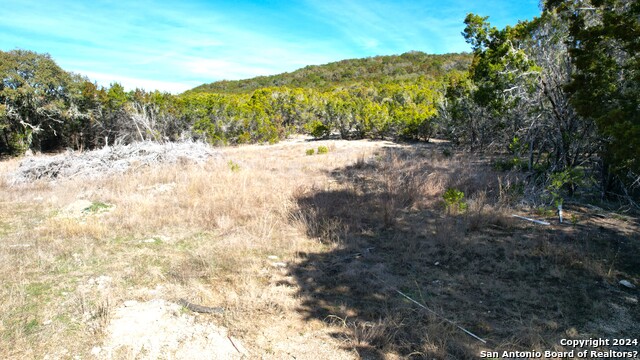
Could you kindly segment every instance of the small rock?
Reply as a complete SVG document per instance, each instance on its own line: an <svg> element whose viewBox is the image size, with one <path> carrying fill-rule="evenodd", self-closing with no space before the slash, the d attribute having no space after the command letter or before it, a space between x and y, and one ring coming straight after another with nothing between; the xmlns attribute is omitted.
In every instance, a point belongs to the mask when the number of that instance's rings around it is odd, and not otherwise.
<svg viewBox="0 0 640 360"><path fill-rule="evenodd" d="M631 283L627 280L621 280L619 283L619 284L631 289L635 289L637 287Z"/></svg>
<svg viewBox="0 0 640 360"><path fill-rule="evenodd" d="M92 348L91 353L92 355L97 356L101 351L102 350L101 347L97 347L97 346Z"/></svg>
<svg viewBox="0 0 640 360"><path fill-rule="evenodd" d="M155 243L156 241L156 239L152 238L148 239L146 239L141 241L141 243Z"/></svg>
<svg viewBox="0 0 640 360"><path fill-rule="evenodd" d="M109 287L110 283L112 282L112 278L108 276L104 275L103 275L93 279L93 284L97 285L97 289L103 290Z"/></svg>
<svg viewBox="0 0 640 360"><path fill-rule="evenodd" d="M435 262L434 264L435 266L439 266L440 264L440 262Z"/></svg>
<svg viewBox="0 0 640 360"><path fill-rule="evenodd" d="M274 255L270 255L269 257L268 255L268 259L273 260L278 260L279 258L279 257Z"/></svg>
<svg viewBox="0 0 640 360"><path fill-rule="evenodd" d="M43 320L43 325L46 325L44 326L51 324L52 322L53 321L49 319L44 321Z"/></svg>
<svg viewBox="0 0 640 360"><path fill-rule="evenodd" d="M275 262L270 264L273 265L271 266L278 268L284 268L288 265L286 263L282 262Z"/></svg>
<svg viewBox="0 0 640 360"><path fill-rule="evenodd" d="M635 305L638 304L638 298L634 297L625 297L625 300L627 303Z"/></svg>
<svg viewBox="0 0 640 360"><path fill-rule="evenodd" d="M12 244L14 245L9 245L9 248L17 249L20 248L28 248L32 246L31 244Z"/></svg>

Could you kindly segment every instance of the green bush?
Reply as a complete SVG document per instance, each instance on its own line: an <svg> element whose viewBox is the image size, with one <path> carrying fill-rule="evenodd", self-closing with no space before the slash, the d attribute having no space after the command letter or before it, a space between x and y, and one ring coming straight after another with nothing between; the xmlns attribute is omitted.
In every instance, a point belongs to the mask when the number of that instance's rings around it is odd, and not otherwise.
<svg viewBox="0 0 640 360"><path fill-rule="evenodd" d="M241 169L240 168L239 164L235 163L231 160L229 160L228 165L231 171L233 172L237 172Z"/></svg>
<svg viewBox="0 0 640 360"><path fill-rule="evenodd" d="M585 178L584 169L574 167L565 169L562 171L551 173L549 176L549 183L547 187L547 190L551 196L556 206L561 205L563 202L565 196L573 196L579 186L585 186L591 182L590 179Z"/></svg>
<svg viewBox="0 0 640 360"><path fill-rule="evenodd" d="M454 188L448 188L443 195L446 206L449 211L463 211L467 209L467 205L464 199L464 192L461 191Z"/></svg>
<svg viewBox="0 0 640 360"><path fill-rule="evenodd" d="M318 120L316 120L309 123L305 126L307 130L313 137L318 138L323 138L329 136L331 131L330 127L326 125L322 122Z"/></svg>
<svg viewBox="0 0 640 360"><path fill-rule="evenodd" d="M83 212L88 213L97 213L105 210L110 208L112 206L111 205L101 202L93 202L92 205L84 209Z"/></svg>
<svg viewBox="0 0 640 360"><path fill-rule="evenodd" d="M314 149L307 149L306 151L306 155L314 155L315 151Z"/></svg>
<svg viewBox="0 0 640 360"><path fill-rule="evenodd" d="M327 146L319 146L317 149L317 153L320 154L325 154L329 152L329 150Z"/></svg>
<svg viewBox="0 0 640 360"><path fill-rule="evenodd" d="M244 144L251 143L252 141L251 134L248 132L244 132L238 136L236 141L237 141L238 144Z"/></svg>
<svg viewBox="0 0 640 360"><path fill-rule="evenodd" d="M495 170L502 171L518 170L522 170L524 169L526 165L525 164L521 159L517 157L514 157L507 160L502 160L500 159L494 162L493 166Z"/></svg>

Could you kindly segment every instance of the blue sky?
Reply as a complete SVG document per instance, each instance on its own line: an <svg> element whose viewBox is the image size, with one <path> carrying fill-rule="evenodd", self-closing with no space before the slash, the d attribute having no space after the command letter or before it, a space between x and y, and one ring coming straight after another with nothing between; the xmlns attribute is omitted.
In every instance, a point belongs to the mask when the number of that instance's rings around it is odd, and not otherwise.
<svg viewBox="0 0 640 360"><path fill-rule="evenodd" d="M117 81L128 89L141 88L177 93L201 84L224 79L233 80L293 71L301 67L352 58L398 54L413 50L435 53L470 51L461 34L464 17L470 12L489 17L492 25L501 27L539 15L538 0L509 1L505 0L412 0L387 1L375 0L314 0L292 1L270 0L261 1L151 0L130 1L120 0L73 1L69 0L2 0L3 19L0 23L0 50L26 49L49 54L63 69L83 74L104 87Z"/></svg>

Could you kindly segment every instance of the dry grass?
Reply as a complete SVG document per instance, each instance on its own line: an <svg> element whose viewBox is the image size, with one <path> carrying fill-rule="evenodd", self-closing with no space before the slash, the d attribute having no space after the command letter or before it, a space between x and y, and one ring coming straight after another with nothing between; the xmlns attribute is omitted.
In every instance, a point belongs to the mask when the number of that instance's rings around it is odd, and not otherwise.
<svg viewBox="0 0 640 360"><path fill-rule="evenodd" d="M299 359L321 356L344 357L476 358L480 349L502 350L551 349L572 330L576 337L624 336L640 318L631 301L637 294L617 288L617 280L622 277L638 283L637 228L634 218L596 226L589 214L577 209L581 224L544 228L511 219L514 180L461 153L448 159L436 145L399 147L391 143L327 141L312 144L329 146L329 154L306 156L307 142L222 149L223 156L201 165L181 164L142 169L121 176L88 182L68 180L54 184L41 182L12 187L0 179L0 358L53 358L88 357L93 347L100 345L112 312L126 300L174 299L185 298L200 304L226 307L225 315L206 319L227 327L233 335L242 339L254 357L277 358L296 354ZM420 309L397 295L397 288L435 311L489 340L488 346L480 344L440 318ZM463 190L468 207L464 212L447 213L442 196L447 187ZM0 174L15 170L17 160L0 161ZM93 206L73 210L82 199Z"/></svg>

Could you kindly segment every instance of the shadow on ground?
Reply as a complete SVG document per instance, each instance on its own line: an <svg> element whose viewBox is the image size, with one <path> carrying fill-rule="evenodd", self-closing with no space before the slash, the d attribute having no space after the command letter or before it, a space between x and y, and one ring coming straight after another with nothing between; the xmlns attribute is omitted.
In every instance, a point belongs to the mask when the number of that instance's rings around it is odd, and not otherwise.
<svg viewBox="0 0 640 360"><path fill-rule="evenodd" d="M640 276L639 236L594 224L586 214L581 224L541 226L513 219L508 212L498 206L497 175L489 166L443 157L438 149L409 148L383 149L377 156L335 171L331 175L337 184L333 190L307 189L296 194L298 209L292 216L293 220L303 225L308 235L334 245L331 252L299 254L299 261L289 269L304 304L299 310L308 318L327 322L335 329L334 336L342 341L345 348L356 351L363 359L383 359L390 353L410 358L475 359L481 350L503 351L558 350L561 338L630 337L640 320L637 289L627 289L618 285L618 279L625 278L637 282ZM463 214L447 210L440 200L447 186L463 190L469 199L469 209ZM445 318L486 340L484 344L450 324ZM404 297L399 292L426 306L427 311Z"/></svg>

